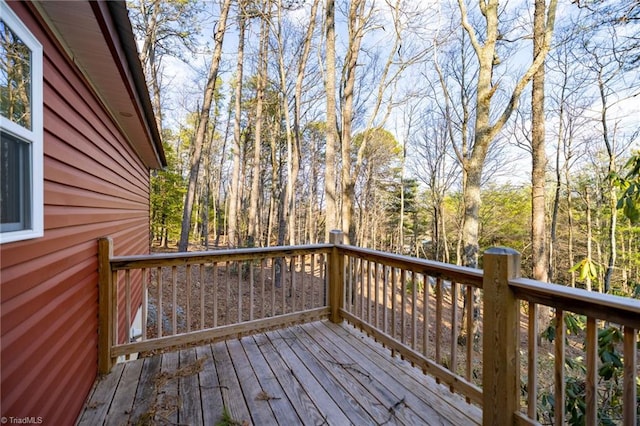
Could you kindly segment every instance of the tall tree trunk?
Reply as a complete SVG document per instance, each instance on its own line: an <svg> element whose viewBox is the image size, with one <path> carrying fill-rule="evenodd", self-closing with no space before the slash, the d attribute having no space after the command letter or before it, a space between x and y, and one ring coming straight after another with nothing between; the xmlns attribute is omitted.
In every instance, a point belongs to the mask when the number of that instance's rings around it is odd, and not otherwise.
<svg viewBox="0 0 640 426"><path fill-rule="evenodd" d="M532 77L532 85L531 109L532 113L531 135L532 151L532 227L531 231L532 243L532 254L533 278L539 281L547 282L548 278L545 208L546 203L545 190L545 176L547 160L545 149L545 129L544 104L545 68L544 61ZM544 46L545 18L545 0L535 0L533 50L533 58L539 55Z"/></svg>
<svg viewBox="0 0 640 426"><path fill-rule="evenodd" d="M309 22L303 43L303 48L298 65L294 97L294 120L293 124L294 146L292 174L293 175L292 184L295 184L300 166L300 160L302 141L300 121L301 119L301 109L305 71L309 56L315 27L319 0L313 0L309 18ZM290 202L290 209L295 218L295 209L293 191L292 192ZM295 244L294 235L290 227L290 244ZM299 238L304 239L303 234Z"/></svg>
<svg viewBox="0 0 640 426"><path fill-rule="evenodd" d="M607 111L608 110L607 99L602 73L604 67L600 67L598 74L598 87L602 104L600 118L604 140L608 156L608 172L605 184L607 188L607 200L610 213L610 218L608 230L608 241L609 249L607 266L603 284L605 293L608 293L611 287L611 282L617 258L616 236L617 220L617 196L616 187L613 183L612 178L616 171L616 155L614 146L609 134Z"/></svg>
<svg viewBox="0 0 640 426"><path fill-rule="evenodd" d="M366 0L352 0L350 4L348 20L349 43L343 71L342 84L343 88L341 101L342 107L341 151L342 169L341 177L342 187L342 206L341 210L342 228L347 243L357 244L353 219L355 191L355 179L352 168L352 145L351 147L354 97L354 91L356 79L356 69L361 43L364 33L363 13Z"/></svg>
<svg viewBox="0 0 640 426"><path fill-rule="evenodd" d="M239 18L237 60L236 74L234 130L232 152L233 163L232 170L231 185L229 193L228 228L228 245L231 247L237 247L240 243L238 229L238 212L240 201L240 172L242 157L242 136L241 131L242 109L243 62L244 56L244 47L246 24L246 17L241 10Z"/></svg>
<svg viewBox="0 0 640 426"><path fill-rule="evenodd" d="M178 246L179 251L186 251L188 246L190 224L192 211L196 192L196 187L203 147L209 122L209 115L215 92L218 72L221 58L223 41L226 29L226 22L228 14L230 8L231 0L224 0L221 10L220 16L214 37L215 46L204 95L202 107L199 114L198 125L194 142L194 148L190 162L190 168L189 181L185 198L180 240Z"/></svg>
<svg viewBox="0 0 640 426"><path fill-rule="evenodd" d="M325 80L326 102L326 136L325 159L325 199L326 207L325 230L325 242L328 242L330 231L336 229L337 223L336 167L337 126L336 119L336 58L335 43L336 39L335 30L335 0L326 0L325 15L326 49L325 59L326 63Z"/></svg>
<svg viewBox="0 0 640 426"><path fill-rule="evenodd" d="M563 113L564 103L562 100L558 119L559 123L557 142L555 157L555 171L554 194L551 221L549 246L548 257L548 277L549 281L553 282L555 278L557 263L556 259L557 241L557 230L561 198L562 178L562 172L560 162L561 154L561 150L564 134ZM564 84L562 90L564 93Z"/></svg>
<svg viewBox="0 0 640 426"><path fill-rule="evenodd" d="M258 204L260 196L261 162L261 150L263 115L263 106L265 87L265 82L267 78L267 64L268 36L269 32L268 21L265 16L261 23L260 42L260 48L258 58L258 70L256 88L256 111L253 154L252 179L250 197L248 232L248 246L253 247L259 239L258 234L259 225ZM265 2L265 7L269 3Z"/></svg>
<svg viewBox="0 0 640 426"><path fill-rule="evenodd" d="M533 75L532 82L531 113L532 117L531 132L532 168L532 202L531 225L532 255L533 279L543 282L548 282L548 264L546 230L546 213L545 176L547 161L545 147L545 110L544 106L545 98L544 94L545 84L545 60ZM534 17L533 58L539 55L544 47L545 21L545 13L546 9L545 0L535 0ZM539 330L545 330L549 322L551 311L549 307L543 306L538 306L536 322Z"/></svg>
<svg viewBox="0 0 640 426"><path fill-rule="evenodd" d="M517 107L521 93L533 76L543 65L545 57L549 50L555 19L557 0L551 0L547 12L543 39L537 54L529 67L514 87L508 103L498 118L492 125L490 117L492 98L497 88L492 81L493 68L497 62L496 45L499 33L498 28L498 0L489 0L479 4L486 23L486 32L480 39L468 21L465 0L458 0L462 18L462 25L470 39L479 63L477 82L477 90L475 132L474 144L465 168L467 173L467 180L463 195L465 204L463 231L463 264L472 267L478 267L478 248L479 213L481 202L480 188L484 163L489 146Z"/></svg>
<svg viewBox="0 0 640 426"><path fill-rule="evenodd" d="M461 14L461 24L469 38L478 60L478 73L476 85L477 90L474 144L463 166L466 176L466 181L463 190L464 214L462 238L463 244L462 251L463 265L475 268L478 266L479 243L479 215L481 203L481 187L484 164L489 147L517 107L521 93L528 83L543 65L545 56L549 52L555 17L557 0L550 1L543 39L539 41L539 49L531 64L514 87L508 103L495 122L491 124L491 100L497 89L492 80L493 69L497 62L496 44L499 35L498 0L489 0L479 2L481 12L485 20L485 34L479 37L468 21L465 0L457 0ZM477 289L473 294L473 340L478 338L479 298ZM466 341L466 328L461 330L459 343Z"/></svg>

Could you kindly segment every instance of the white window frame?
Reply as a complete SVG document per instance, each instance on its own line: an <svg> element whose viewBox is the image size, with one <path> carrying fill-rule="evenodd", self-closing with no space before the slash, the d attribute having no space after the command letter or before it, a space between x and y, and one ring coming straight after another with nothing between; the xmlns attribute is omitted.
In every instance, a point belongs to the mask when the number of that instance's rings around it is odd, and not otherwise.
<svg viewBox="0 0 640 426"><path fill-rule="evenodd" d="M42 45L7 4L4 0L0 0L0 15L3 20L31 51L31 130L23 127L0 115L0 132L7 132L31 145L31 173L30 228L18 231L0 232L0 244L42 237L44 233L44 213L43 184L44 177L43 166L43 60Z"/></svg>

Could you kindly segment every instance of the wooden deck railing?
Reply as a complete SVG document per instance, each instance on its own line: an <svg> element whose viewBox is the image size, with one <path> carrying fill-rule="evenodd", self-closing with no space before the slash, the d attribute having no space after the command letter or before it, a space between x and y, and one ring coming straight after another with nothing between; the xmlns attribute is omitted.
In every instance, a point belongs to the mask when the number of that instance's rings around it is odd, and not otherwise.
<svg viewBox="0 0 640 426"><path fill-rule="evenodd" d="M342 233L334 231L329 244L140 256L113 257L110 239L100 240L100 329L99 370L108 372L118 356L249 333L327 317L336 323L345 320L369 334L391 350L476 404L483 407L483 424L536 424L542 385L549 386L556 407L564 407L565 361L567 354L564 319L568 312L586 316L585 343L571 346L584 346L586 361L586 424L598 424L598 367L597 336L598 324L603 321L623 327L623 419L617 419L626 425L637 425L638 335L640 328L640 301L606 295L520 278L520 255L510 249L488 249L483 256L484 271L370 250L342 244ZM556 326L552 366L540 368L539 339L536 317L540 305L552 308ZM129 331L134 289L138 280L142 296L142 333L134 343ZM566 419L564 410L555 409L551 416L553 424L562 425Z"/></svg>
<svg viewBox="0 0 640 426"><path fill-rule="evenodd" d="M106 238L99 241L100 275L99 372L108 372L120 356L255 332L328 317L326 276L328 255L331 249L331 245L245 249L114 257L111 240ZM141 327L139 336L133 336L131 330L136 289L141 295Z"/></svg>

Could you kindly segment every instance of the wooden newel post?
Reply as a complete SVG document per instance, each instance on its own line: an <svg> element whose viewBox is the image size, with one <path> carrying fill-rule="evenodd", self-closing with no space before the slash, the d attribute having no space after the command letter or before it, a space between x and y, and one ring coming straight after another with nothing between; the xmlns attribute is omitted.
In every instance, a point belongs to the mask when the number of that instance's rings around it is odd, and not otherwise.
<svg viewBox="0 0 640 426"><path fill-rule="evenodd" d="M114 359L111 356L111 348L113 340L113 301L111 295L113 290L112 273L111 274L110 260L113 256L113 242L111 238L100 238L98 244L98 262L99 284L98 329L98 370L99 374L105 374L109 373L114 363Z"/></svg>
<svg viewBox="0 0 640 426"><path fill-rule="evenodd" d="M343 243L343 232L339 230L330 230L329 242L334 245L331 251L329 262L329 294L330 320L336 324L342 321L340 310L342 307L342 300L344 281L344 256L339 252L338 245Z"/></svg>
<svg viewBox="0 0 640 426"><path fill-rule="evenodd" d="M483 284L484 295L483 344L483 426L513 425L513 413L519 409L519 367L518 363L519 337L519 304L508 284L508 279L520 277L520 253L510 248L491 248L485 251L483 258L484 273Z"/></svg>

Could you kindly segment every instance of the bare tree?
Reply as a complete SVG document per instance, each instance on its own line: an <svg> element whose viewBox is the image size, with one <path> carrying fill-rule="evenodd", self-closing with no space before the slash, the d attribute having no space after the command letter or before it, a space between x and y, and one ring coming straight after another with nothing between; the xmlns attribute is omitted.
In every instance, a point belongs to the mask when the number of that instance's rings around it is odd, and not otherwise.
<svg viewBox="0 0 640 426"><path fill-rule="evenodd" d="M325 58L326 66L324 78L326 93L326 136L325 159L325 174L324 178L326 211L325 216L325 241L328 241L330 231L336 228L338 222L337 217L336 169L336 150L338 141L336 115L336 55L335 44L336 40L335 27L335 0L326 0L325 11L325 21L326 47Z"/></svg>
<svg viewBox="0 0 640 426"><path fill-rule="evenodd" d="M260 196L261 165L263 122L264 122L263 111L265 88L268 79L267 70L268 39L269 29L267 16L269 0L262 0L262 18L261 23L256 84L255 120L253 152L252 179L251 184L248 223L248 246L251 247L255 246L258 239L259 220L258 207Z"/></svg>
<svg viewBox="0 0 640 426"><path fill-rule="evenodd" d="M551 0L547 9L543 39L540 43L537 54L528 68L518 81L513 89L508 103L495 121L491 121L491 109L492 99L498 87L492 79L493 71L498 62L496 48L499 37L498 0L479 1L479 7L484 19L484 33L480 36L469 22L465 0L458 0L462 25L468 35L478 60L479 70L476 84L477 90L474 143L470 153L469 160L465 168L467 179L464 191L465 212L463 230L463 262L466 266L477 267L479 246L478 241L479 225L478 221L481 198L480 190L484 163L489 147L505 124L518 104L520 95L533 76L543 64L546 55L549 50L555 19L557 0Z"/></svg>
<svg viewBox="0 0 640 426"><path fill-rule="evenodd" d="M228 204L228 227L227 231L228 241L228 245L232 247L238 246L240 242L238 228L238 211L240 203L240 184L241 167L243 148L241 128L242 114L242 94L244 61L245 36L247 21L247 16L244 9L244 3L241 1L239 5L240 9L238 17L238 42L234 97L234 124L232 152L232 160L233 164Z"/></svg>
<svg viewBox="0 0 640 426"><path fill-rule="evenodd" d="M221 6L220 17L214 35L214 39L215 45L208 76L206 83L202 106L200 110L197 128L191 156L190 165L189 182L185 199L180 240L178 246L179 251L186 251L188 246L189 234L192 210L196 193L196 185L201 161L202 151L206 136L209 120L210 109L214 99L214 93L216 89L217 78L222 52L222 48L224 37L226 30L226 22L231 3L231 0L225 0Z"/></svg>

